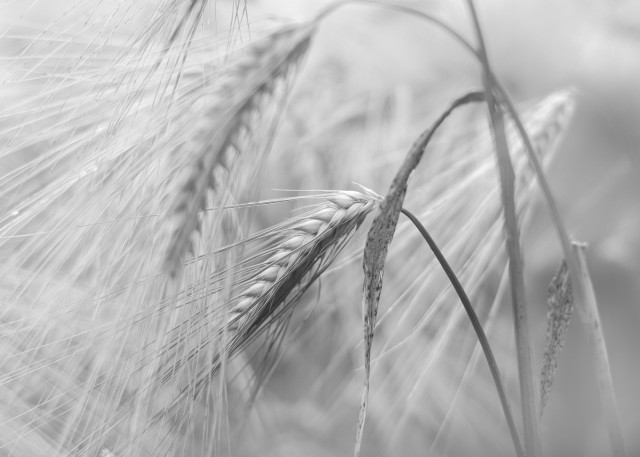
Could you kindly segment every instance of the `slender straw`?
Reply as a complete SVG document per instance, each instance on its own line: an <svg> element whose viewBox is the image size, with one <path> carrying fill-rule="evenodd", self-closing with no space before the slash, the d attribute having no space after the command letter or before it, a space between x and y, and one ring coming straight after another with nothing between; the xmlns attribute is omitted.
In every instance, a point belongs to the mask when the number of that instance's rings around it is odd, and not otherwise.
<svg viewBox="0 0 640 457"><path fill-rule="evenodd" d="M426 229L416 217L411 212L402 207L401 212L410 219L419 231L433 252L457 293L470 320L478 339L484 353L500 399L501 404L518 457L524 456L524 452L522 446L520 438L509 404L504 386L497 363L479 319L463 287L442 253L435 242Z"/></svg>
<svg viewBox="0 0 640 457"><path fill-rule="evenodd" d="M483 79L498 162L501 185L501 191L505 223L506 245L509 256L509 268L516 343L522 412L524 428L524 444L527 457L537 457L541 455L542 449L537 410L537 403L529 328L530 327L525 300L522 253L520 246L520 236L515 207L514 190L515 177L506 137L504 119L501 108L494 95L494 79L490 69L485 43L473 0L466 0L471 14L478 41L478 53L483 69Z"/></svg>

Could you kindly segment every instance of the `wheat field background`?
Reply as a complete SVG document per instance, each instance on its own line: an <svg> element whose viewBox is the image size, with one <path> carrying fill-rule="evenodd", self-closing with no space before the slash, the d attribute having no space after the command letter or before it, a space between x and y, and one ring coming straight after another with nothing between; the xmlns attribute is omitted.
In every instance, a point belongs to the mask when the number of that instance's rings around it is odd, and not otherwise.
<svg viewBox="0 0 640 457"><path fill-rule="evenodd" d="M193 259L179 280L160 273L163 252L157 251L155 220L172 206L173 150L203 118L209 94L226 63L285 22L310 20L330 2L281 1L207 2L189 47L178 39L164 56L160 51L190 1L87 1L0 2L0 175L2 243L0 247L0 456L135 455L333 456L353 453L363 376L361 255L369 219L317 281L297 299L287 325L251 340L221 372L211 373L210 335L220 316L207 313L223 295L236 286L232 263L260 256L261 237L227 250L215 251L312 211L322 190L362 191L361 185L383 196L411 143L458 95L482 88L481 67L449 37L418 19L366 5L348 5L323 20L289 82L292 90L284 109L287 83L272 90L257 107L261 115L225 185L225 204L240 204L219 222L208 199ZM587 254L609 352L616 397L628 455L640 453L640 360L636 351L640 344L640 90L640 8L634 1L477 1L493 69L516 101L525 121L545 135L541 112L550 93L572 94L576 107L558 146L545 161L548 178L571 236L589 244ZM374 345L369 410L361 455L515 455L483 357L470 356L477 342L458 302L417 233L404 222L391 244ZM498 185L485 106L463 107L436 135L410 185L405 206L419 214L470 291L513 399L518 391L511 307L499 284L507 261L500 230ZM543 455L612 455L585 330L574 315L542 422ZM544 349L547 288L563 257L548 211L525 165L518 167L518 206L522 211L526 296L531 318L535 372L539 372ZM474 36L464 2L403 1L443 19L471 41ZM172 281L180 281L176 311L166 299ZM163 408L176 398L179 411L173 416ZM274 198L283 201L267 205L241 205ZM165 411L161 421L153 422L153 410ZM150 361L141 372L133 362Z"/></svg>

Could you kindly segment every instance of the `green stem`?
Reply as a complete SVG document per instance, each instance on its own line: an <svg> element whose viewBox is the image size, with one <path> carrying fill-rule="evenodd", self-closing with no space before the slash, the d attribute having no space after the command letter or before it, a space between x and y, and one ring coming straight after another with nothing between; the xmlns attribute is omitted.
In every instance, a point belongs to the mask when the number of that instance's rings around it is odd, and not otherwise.
<svg viewBox="0 0 640 457"><path fill-rule="evenodd" d="M506 138L503 114L494 94L494 83L482 32L477 14L472 0L466 0L471 14L478 41L478 52L483 68L483 77L499 168L502 200L504 210L507 251L510 259L509 264L516 343L524 430L524 443L526 455L530 457L541 456L541 443L538 416L536 412L537 404L529 330L529 325L525 300L522 253L520 247L520 239L515 206L515 177Z"/></svg>
<svg viewBox="0 0 640 457"><path fill-rule="evenodd" d="M486 358L492 376L499 396L503 411L518 457L524 456L524 453L518 432L508 401L504 386L497 363L481 324L463 287L444 256L435 242L426 229L416 217L409 211L402 207L401 212L411 220L411 221L420 232L436 257L458 295L470 320Z"/></svg>

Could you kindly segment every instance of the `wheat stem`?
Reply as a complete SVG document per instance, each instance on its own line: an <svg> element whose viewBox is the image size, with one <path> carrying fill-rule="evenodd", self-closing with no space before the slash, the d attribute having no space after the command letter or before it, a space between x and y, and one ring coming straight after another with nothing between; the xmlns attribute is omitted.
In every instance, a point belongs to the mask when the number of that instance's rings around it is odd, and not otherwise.
<svg viewBox="0 0 640 457"><path fill-rule="evenodd" d="M483 77L498 163L501 185L501 191L505 222L506 245L510 260L509 264L517 353L524 431L524 444L527 457L539 457L542 451L538 414L536 412L537 404L529 328L525 297L522 254L520 246L520 237L515 206L515 194L514 187L515 177L507 143L503 114L494 94L494 84L482 31L473 0L466 0L471 15L478 42L479 54L483 69Z"/></svg>
<svg viewBox="0 0 640 457"><path fill-rule="evenodd" d="M436 243L430 235L424 226L412 213L403 207L401 212L407 216L422 235L440 264L458 295L473 327L483 351L495 384L516 452L519 457L524 455L520 438L510 407L498 365L488 340L485 334L480 321L472 306L469 298L460 282Z"/></svg>

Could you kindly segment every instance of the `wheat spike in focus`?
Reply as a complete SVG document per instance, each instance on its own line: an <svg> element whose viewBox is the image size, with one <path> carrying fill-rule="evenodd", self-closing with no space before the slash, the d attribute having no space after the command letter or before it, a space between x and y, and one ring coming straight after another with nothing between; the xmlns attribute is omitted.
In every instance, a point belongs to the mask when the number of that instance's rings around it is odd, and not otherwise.
<svg viewBox="0 0 640 457"><path fill-rule="evenodd" d="M182 370L195 367L184 368L185 361L196 359L199 351L204 347L214 343L222 348L214 358L206 361L202 367L196 369L198 374L192 377L189 385L184 387L174 404L186 393L196 394L204 388L210 376L219 370L222 357L232 357L262 333L285 325L296 302L333 261L370 212L377 208L381 197L367 189L363 192L344 191L326 195L322 204L310 211L251 237L246 241L259 242L259 259L268 256L257 263L253 256L229 270L250 272L237 281L237 292L223 308L211 311L215 316L219 316L223 323L218 331L208 332L203 341L191 341L191 349L183 349L178 356L174 349L179 340L189 342L188 337L194 335L199 326L198 322L184 322L174 329L175 334L163 352L169 355L158 378L158 385L167 383L176 378ZM205 322L210 320L199 314L198 321ZM185 327L190 329L190 336L181 332ZM224 273L218 280L224 281Z"/></svg>

